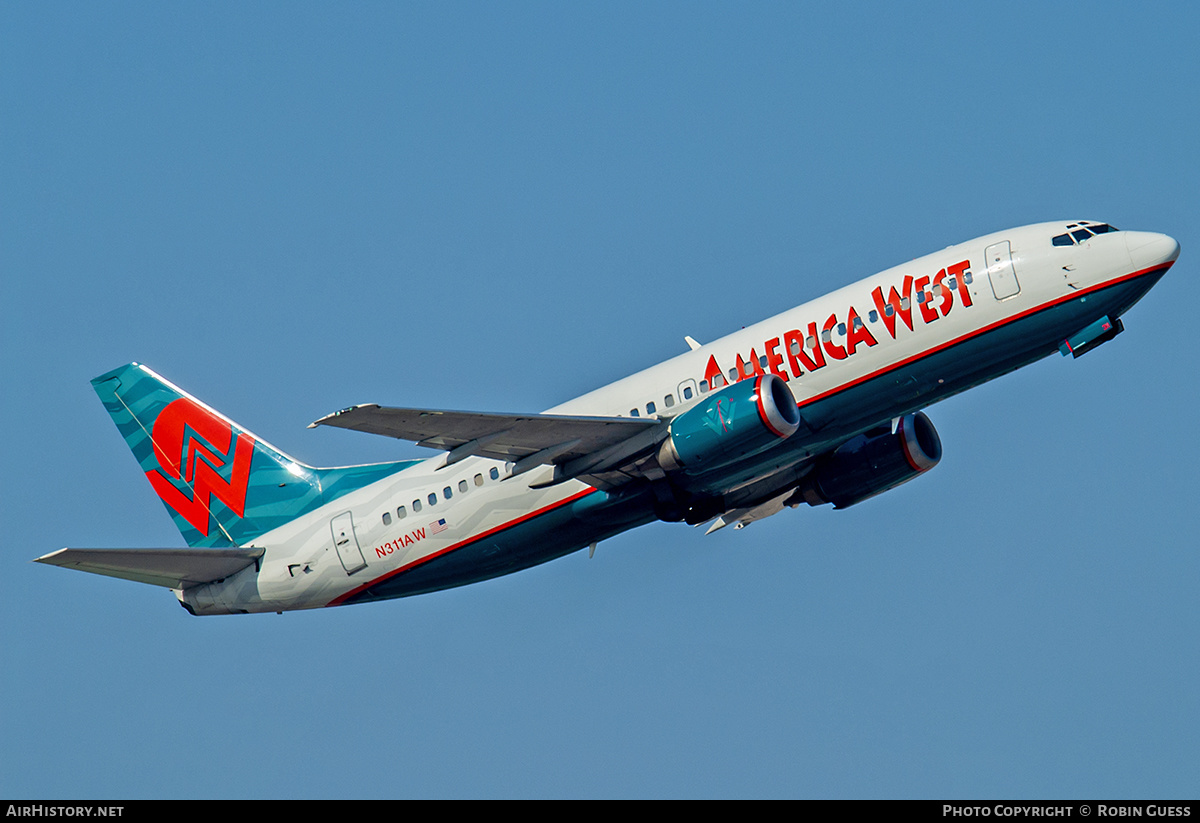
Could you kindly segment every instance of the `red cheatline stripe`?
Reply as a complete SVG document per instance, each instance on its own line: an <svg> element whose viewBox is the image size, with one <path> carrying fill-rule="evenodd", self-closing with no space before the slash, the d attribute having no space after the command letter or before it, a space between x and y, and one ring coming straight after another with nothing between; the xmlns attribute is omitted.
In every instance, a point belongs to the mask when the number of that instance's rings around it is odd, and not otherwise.
<svg viewBox="0 0 1200 823"><path fill-rule="evenodd" d="M1165 271L1173 265L1172 261L1165 264L1137 271L1056 299L963 335L955 339L887 366L798 403L802 407L830 396L980 335L1039 312L1120 283L1159 271ZM389 572L330 601L327 606L339 605L360 593L392 577L504 530L525 522L597 491L590 487L581 492L476 535ZM772 431L776 431L767 419L760 391L763 379L760 375L756 389L759 413L764 422ZM906 459L913 464L906 447Z"/></svg>
<svg viewBox="0 0 1200 823"><path fill-rule="evenodd" d="M360 593L392 577L492 535L530 520L550 511L573 502L597 491L597 489L590 487L571 496L526 514L440 550L417 559L403 566L386 573L375 579L331 600L326 606L339 605Z"/></svg>
<svg viewBox="0 0 1200 823"><path fill-rule="evenodd" d="M1168 269L1173 265L1174 261L1138 271L1064 296L1032 308L1013 316L998 321L895 363L880 368L875 371L797 403L801 408L884 374L959 344L965 341L1031 315L1064 303L1070 302L1082 296L1143 276Z"/></svg>

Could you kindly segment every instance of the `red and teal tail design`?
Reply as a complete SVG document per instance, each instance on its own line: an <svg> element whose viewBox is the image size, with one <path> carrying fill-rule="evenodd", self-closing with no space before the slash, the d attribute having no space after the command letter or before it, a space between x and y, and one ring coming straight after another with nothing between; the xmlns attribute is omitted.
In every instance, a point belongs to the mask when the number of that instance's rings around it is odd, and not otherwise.
<svg viewBox="0 0 1200 823"><path fill-rule="evenodd" d="M150 482L190 547L225 547L245 545L261 535L342 496L412 465L413 461L324 469L308 466L279 451L145 367L134 362L93 379L92 384Z"/></svg>

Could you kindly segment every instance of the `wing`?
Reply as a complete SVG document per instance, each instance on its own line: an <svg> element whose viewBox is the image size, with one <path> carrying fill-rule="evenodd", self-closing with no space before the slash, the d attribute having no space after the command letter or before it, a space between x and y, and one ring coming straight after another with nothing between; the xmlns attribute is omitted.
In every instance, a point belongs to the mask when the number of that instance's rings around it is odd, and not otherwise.
<svg viewBox="0 0 1200 823"><path fill-rule="evenodd" d="M265 552L260 548L234 549L79 549L65 548L35 559L37 562L176 589L180 589L225 578L255 563Z"/></svg>
<svg viewBox="0 0 1200 823"><path fill-rule="evenodd" d="M630 473L631 464L650 452L666 434L666 422L654 419L537 414L519 415L389 407L369 404L348 408L315 421L310 427L325 425L389 436L448 451L446 466L473 455L514 463L510 474L517 475L541 465L555 465L555 477L537 486L547 485L582 476L606 486L620 485L623 477L631 479L637 472Z"/></svg>

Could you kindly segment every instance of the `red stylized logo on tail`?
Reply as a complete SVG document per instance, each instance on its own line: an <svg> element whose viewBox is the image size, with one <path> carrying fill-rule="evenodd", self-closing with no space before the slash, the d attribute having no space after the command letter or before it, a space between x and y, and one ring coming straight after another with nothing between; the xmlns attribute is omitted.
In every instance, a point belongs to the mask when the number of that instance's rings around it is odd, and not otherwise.
<svg viewBox="0 0 1200 823"><path fill-rule="evenodd" d="M210 526L210 499L213 495L239 516L243 516L255 440L246 433L238 434L235 441L232 425L189 398L179 398L168 404L158 416L153 426L152 440L156 457L162 469L146 472L147 477L160 498L202 534L208 535ZM182 481L193 491L190 497L168 478Z"/></svg>

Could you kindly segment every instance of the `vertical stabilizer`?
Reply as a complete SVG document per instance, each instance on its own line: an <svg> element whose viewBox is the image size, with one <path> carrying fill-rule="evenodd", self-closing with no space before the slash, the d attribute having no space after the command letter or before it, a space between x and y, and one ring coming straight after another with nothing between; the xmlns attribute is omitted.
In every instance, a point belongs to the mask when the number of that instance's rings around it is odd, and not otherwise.
<svg viewBox="0 0 1200 823"><path fill-rule="evenodd" d="M142 365L131 363L92 380L93 386L156 493L160 497L188 544L194 547L237 547L348 492L398 471L415 461L320 470L300 463L260 439Z"/></svg>

